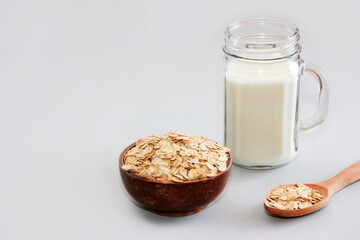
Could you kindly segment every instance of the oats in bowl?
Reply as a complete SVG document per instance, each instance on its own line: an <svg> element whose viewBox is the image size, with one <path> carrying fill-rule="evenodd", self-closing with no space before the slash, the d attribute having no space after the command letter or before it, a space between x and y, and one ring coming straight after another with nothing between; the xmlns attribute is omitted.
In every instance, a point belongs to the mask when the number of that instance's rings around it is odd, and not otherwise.
<svg viewBox="0 0 360 240"><path fill-rule="evenodd" d="M140 139L123 150L119 158L119 168L122 181L125 188L129 194L135 201L136 205L146 210L157 214L176 217L192 215L201 211L204 209L221 194L227 183L231 168L231 155L228 149L215 142L202 137L188 135L183 133L175 132L168 132L170 133L159 135L154 135Z"/></svg>
<svg viewBox="0 0 360 240"><path fill-rule="evenodd" d="M214 177L223 172L227 169L227 164L229 149L215 142L200 136L194 136L178 132L174 132L170 131L169 133L145 137L137 141L135 146L125 153L123 170L137 175L145 179L163 182L183 182L204 179Z"/></svg>

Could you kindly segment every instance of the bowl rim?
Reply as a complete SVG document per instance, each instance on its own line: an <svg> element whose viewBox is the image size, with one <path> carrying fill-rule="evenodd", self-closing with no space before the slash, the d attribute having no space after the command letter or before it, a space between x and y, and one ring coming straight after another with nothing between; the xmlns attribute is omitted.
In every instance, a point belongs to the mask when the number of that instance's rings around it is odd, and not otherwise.
<svg viewBox="0 0 360 240"><path fill-rule="evenodd" d="M197 180L193 180L182 182L162 182L143 178L135 174L126 171L121 168L124 164L124 157L127 152L128 151L136 145L136 141L124 149L121 153L119 157L118 163L120 171L124 173L130 177L132 177L145 182L160 184L167 185L181 185L185 184L198 183L210 181L224 174L230 170L232 165L232 158L230 152L226 153L228 154L227 166L226 170L217 175L213 177L208 177L203 179Z"/></svg>

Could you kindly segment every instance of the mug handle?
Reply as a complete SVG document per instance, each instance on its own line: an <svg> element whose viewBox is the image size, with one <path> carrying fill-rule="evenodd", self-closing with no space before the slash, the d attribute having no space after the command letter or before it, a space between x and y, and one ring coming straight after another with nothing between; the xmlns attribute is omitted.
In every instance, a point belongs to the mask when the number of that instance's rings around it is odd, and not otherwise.
<svg viewBox="0 0 360 240"><path fill-rule="evenodd" d="M319 95L318 107L317 111L311 118L304 120L300 120L300 130L303 131L310 131L315 129L323 123L327 114L328 110L329 94L329 90L327 82L327 79L323 72L320 70L318 66L312 63L307 62L303 62L303 67L302 74L308 74L314 77L318 82L320 90Z"/></svg>

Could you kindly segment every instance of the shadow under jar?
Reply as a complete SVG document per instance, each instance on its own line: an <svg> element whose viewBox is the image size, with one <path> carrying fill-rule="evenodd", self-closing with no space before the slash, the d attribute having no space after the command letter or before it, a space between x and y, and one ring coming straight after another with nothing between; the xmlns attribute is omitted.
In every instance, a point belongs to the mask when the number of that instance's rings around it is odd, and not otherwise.
<svg viewBox="0 0 360 240"><path fill-rule="evenodd" d="M296 157L298 150L298 130L312 130L323 122L327 113L328 103L328 88L326 78L316 65L305 62L300 58L301 46L299 42L300 35L296 26L286 21L275 19L254 19L246 21L233 23L227 29L225 33L225 42L223 49L225 54L224 61L225 91L225 145L230 148L234 163L242 167L254 169L262 169L279 167L287 163ZM318 107L317 113L311 119L299 121L298 112L300 78L303 73L307 73L311 75L318 81L320 88Z"/></svg>

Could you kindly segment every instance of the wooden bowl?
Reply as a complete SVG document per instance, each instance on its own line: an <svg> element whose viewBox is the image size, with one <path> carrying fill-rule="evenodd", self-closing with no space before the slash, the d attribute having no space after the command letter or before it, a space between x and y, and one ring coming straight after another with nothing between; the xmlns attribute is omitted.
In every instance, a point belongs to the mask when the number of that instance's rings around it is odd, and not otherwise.
<svg viewBox="0 0 360 240"><path fill-rule="evenodd" d="M161 215L178 217L179 216L188 216L199 212L206 208L209 203L210 203L218 197L225 187L229 177L231 166L231 157L230 153L228 154L227 169L215 177L199 180L188 181L179 183L177 182L165 183L152 180L148 180L140 177L132 173L125 171L121 168L124 163L124 156L128 150L135 146L134 142L122 152L119 158L119 166L121 178L127 192L136 200L140 207L151 212Z"/></svg>

